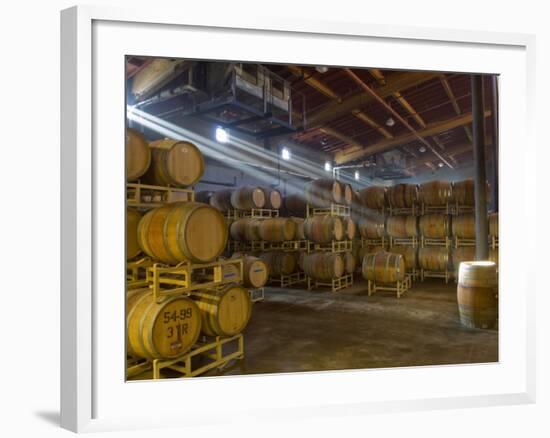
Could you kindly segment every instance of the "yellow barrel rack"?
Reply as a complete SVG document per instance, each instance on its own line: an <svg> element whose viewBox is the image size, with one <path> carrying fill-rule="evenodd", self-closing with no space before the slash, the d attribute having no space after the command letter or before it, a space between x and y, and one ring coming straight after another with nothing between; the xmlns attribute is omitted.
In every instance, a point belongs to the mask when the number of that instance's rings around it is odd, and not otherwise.
<svg viewBox="0 0 550 438"><path fill-rule="evenodd" d="M320 208L314 207L308 204L306 209L307 217L313 216L324 215L345 217L349 217L351 211L350 206L346 205L335 204L331 204L330 207Z"/></svg>
<svg viewBox="0 0 550 438"><path fill-rule="evenodd" d="M167 186L162 186L148 185L137 183L127 183L126 198L127 206L137 208L153 208L162 206L168 203L177 202L194 202L195 199L194 190L190 189Z"/></svg>

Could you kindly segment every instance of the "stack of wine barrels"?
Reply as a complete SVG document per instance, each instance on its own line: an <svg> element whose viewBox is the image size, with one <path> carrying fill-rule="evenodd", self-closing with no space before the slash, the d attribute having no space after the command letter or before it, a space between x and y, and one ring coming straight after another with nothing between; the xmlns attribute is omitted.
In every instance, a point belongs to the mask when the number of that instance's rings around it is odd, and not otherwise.
<svg viewBox="0 0 550 438"><path fill-rule="evenodd" d="M452 231L454 236L460 239L475 239L476 235L475 230L475 218L473 212L472 214L466 213L468 214L461 214L452 218Z"/></svg>
<svg viewBox="0 0 550 438"><path fill-rule="evenodd" d="M366 239L378 239L384 237L386 233L386 227L384 217L381 215L376 213L372 213L361 217L358 224L359 232L361 238Z"/></svg>
<svg viewBox="0 0 550 438"><path fill-rule="evenodd" d="M458 305L461 323L465 326L471 328L491 329L495 327L497 323L498 313L498 305L497 296L498 292L497 269L495 263L490 261L471 261L461 263L459 269L457 296Z"/></svg>
<svg viewBox="0 0 550 438"><path fill-rule="evenodd" d="M405 280L405 262L403 256L399 254L387 252L379 252L375 253L370 253L365 255L362 265L362 274L364 279L373 281L377 283L393 283Z"/></svg>
<svg viewBox="0 0 550 438"><path fill-rule="evenodd" d="M442 246L428 246L426 247L422 247L418 249L418 261L420 268L421 268L427 271L438 272L444 272L450 270L450 264L449 249Z"/></svg>
<svg viewBox="0 0 550 438"><path fill-rule="evenodd" d="M386 231L388 235L394 238L408 238L417 237L418 235L417 217L412 215L402 215L398 216L391 216L387 218L386 223Z"/></svg>
<svg viewBox="0 0 550 438"><path fill-rule="evenodd" d="M442 207L447 205L452 199L452 183L445 181L440 181L436 180L420 184L418 188L418 194L420 202L427 206L436 207Z"/></svg>
<svg viewBox="0 0 550 438"><path fill-rule="evenodd" d="M388 203L391 207L396 208L410 208L414 206L418 199L418 189L417 185L413 184L398 184L393 186L392 186L387 189L387 197Z"/></svg>
<svg viewBox="0 0 550 438"><path fill-rule="evenodd" d="M452 188L453 195L453 199L458 205L463 206L474 206L475 202L474 179L467 179L469 180L460 181L453 183L453 190Z"/></svg>
<svg viewBox="0 0 550 438"><path fill-rule="evenodd" d="M338 181L330 179L317 179L306 184L305 189L305 200L310 206L318 208L325 208L329 207L333 204L351 204L352 198L352 191L350 187L347 191L343 184Z"/></svg>
<svg viewBox="0 0 550 438"><path fill-rule="evenodd" d="M302 261L303 269L307 276L320 281L329 281L336 278L342 277L346 271L346 263L344 258L341 254L325 252L314 252L309 254L305 254Z"/></svg>
<svg viewBox="0 0 550 438"><path fill-rule="evenodd" d="M266 196L264 190L260 187L244 186L238 188L232 192L231 197L231 204L234 209L239 210L244 210L246 211L254 209L261 209L265 206L266 202Z"/></svg>
<svg viewBox="0 0 550 438"><path fill-rule="evenodd" d="M268 251L257 254L259 258L264 261L268 268L271 277L277 277L283 275L289 275L295 272L298 265L298 258L297 254L293 252L277 251Z"/></svg>
<svg viewBox="0 0 550 438"><path fill-rule="evenodd" d="M405 267L406 271L410 271L418 269L418 249L416 246L396 245L391 247L391 252L402 255L405 263Z"/></svg>
<svg viewBox="0 0 550 438"><path fill-rule="evenodd" d="M372 186L365 188L358 191L357 195L359 202L363 207L376 210L382 210L386 205L386 187L378 186Z"/></svg>
<svg viewBox="0 0 550 438"><path fill-rule="evenodd" d="M325 215L321 215L317 216L311 216L305 219L304 224L304 233L308 240L317 243L329 243L333 241L340 241L344 239L346 234L344 227L344 222L341 217Z"/></svg>
<svg viewBox="0 0 550 438"><path fill-rule="evenodd" d="M425 214L419 218L419 227L420 233L424 238L435 239L443 239L447 238L450 234L450 224L451 224L449 215L436 213L431 214Z"/></svg>

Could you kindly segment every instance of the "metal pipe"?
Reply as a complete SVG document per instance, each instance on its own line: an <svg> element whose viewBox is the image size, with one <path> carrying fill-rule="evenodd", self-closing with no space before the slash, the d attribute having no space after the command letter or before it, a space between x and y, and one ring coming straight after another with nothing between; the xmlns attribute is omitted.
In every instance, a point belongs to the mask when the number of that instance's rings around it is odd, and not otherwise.
<svg viewBox="0 0 550 438"><path fill-rule="evenodd" d="M499 133L498 110L498 78L496 74L491 77L492 87L492 119L493 137L492 160L492 165L493 181L491 194L492 204L492 211L498 212L499 206L498 192L499 172L498 162L499 150Z"/></svg>
<svg viewBox="0 0 550 438"><path fill-rule="evenodd" d="M485 128L483 94L483 76L475 74L471 76L472 99L474 168L475 211L476 251L476 260L487 260L489 255L488 240L488 236L489 232L488 228L486 191Z"/></svg>

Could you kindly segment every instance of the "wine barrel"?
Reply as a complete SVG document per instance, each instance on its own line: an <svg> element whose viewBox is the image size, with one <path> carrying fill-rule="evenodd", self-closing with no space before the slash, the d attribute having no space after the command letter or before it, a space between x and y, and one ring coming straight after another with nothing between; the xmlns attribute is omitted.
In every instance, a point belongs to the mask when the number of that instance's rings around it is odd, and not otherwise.
<svg viewBox="0 0 550 438"><path fill-rule="evenodd" d="M390 236L397 238L408 238L418 236L417 217L412 215L408 215L406 216L391 216L387 218L386 223L386 233Z"/></svg>
<svg viewBox="0 0 550 438"><path fill-rule="evenodd" d="M418 199L418 189L417 185L413 184L398 184L388 188L387 192L387 196L389 205L395 208L411 208Z"/></svg>
<svg viewBox="0 0 550 438"><path fill-rule="evenodd" d="M364 207L370 208L375 210L384 208L386 204L386 187L380 186L372 186L365 188L358 191L357 194L360 204Z"/></svg>
<svg viewBox="0 0 550 438"><path fill-rule="evenodd" d="M457 237L464 239L476 239L475 224L475 218L474 214L461 214L452 218L452 234Z"/></svg>
<svg viewBox="0 0 550 438"><path fill-rule="evenodd" d="M265 203L264 208L269 209L273 209L277 210L281 208L282 202L282 195L278 190L270 188L263 188L265 196Z"/></svg>
<svg viewBox="0 0 550 438"><path fill-rule="evenodd" d="M294 222L289 218L278 217L274 218L263 219L258 222L258 233L261 240L272 242L290 241L294 239L296 226Z"/></svg>
<svg viewBox="0 0 550 438"><path fill-rule="evenodd" d="M143 252L153 258L168 264L176 264L183 261L188 261L198 263L207 263L213 261L222 254L227 243L228 231L224 218L218 210L206 204L191 202L171 204L148 211L139 222L138 229L138 243Z"/></svg>
<svg viewBox="0 0 550 438"><path fill-rule="evenodd" d="M338 181L330 179L317 179L306 184L305 189L305 199L310 206L321 208L329 207L333 204L341 204L343 200L343 185Z"/></svg>
<svg viewBox="0 0 550 438"><path fill-rule="evenodd" d="M449 252L448 248L443 247L439 246L435 246L431 247L422 247L418 249L418 262L421 268L430 271L434 271L441 272L445 271L449 269L449 260L450 262Z"/></svg>
<svg viewBox="0 0 550 438"><path fill-rule="evenodd" d="M391 248L392 253L400 254L403 256L406 270L418 269L418 248L413 246L397 245Z"/></svg>
<svg viewBox="0 0 550 438"><path fill-rule="evenodd" d="M275 277L282 275L288 275L295 272L298 262L296 254L292 252L274 251L259 253L259 258L265 262L268 267L270 276Z"/></svg>
<svg viewBox="0 0 550 438"><path fill-rule="evenodd" d="M399 281L403 281L405 277L405 264L403 256L399 254L384 252L373 253L365 254L362 265L362 274L364 279L382 283L393 283Z"/></svg>
<svg viewBox="0 0 550 438"><path fill-rule="evenodd" d="M213 192L209 199L209 203L211 206L224 213L231 209L231 198L232 190L221 190L219 191Z"/></svg>
<svg viewBox="0 0 550 438"><path fill-rule="evenodd" d="M316 243L329 243L335 240L343 240L345 232L342 219L339 217L324 215L319 216L311 216L304 220L304 232L307 238L308 239Z"/></svg>
<svg viewBox="0 0 550 438"><path fill-rule="evenodd" d="M494 262L496 265L498 271L499 263L499 248L497 247L495 248L493 248L489 249L489 260Z"/></svg>
<svg viewBox="0 0 550 438"><path fill-rule="evenodd" d="M303 194L299 193L293 193L295 194L286 195L283 202L285 210L289 215L302 217L306 217L306 206L307 206L305 198Z"/></svg>
<svg viewBox="0 0 550 438"><path fill-rule="evenodd" d="M303 262L303 268L306 275L317 280L325 281L329 281L343 276L345 271L345 264L344 259L341 254L336 254L325 252L314 252L309 254L304 255Z"/></svg>
<svg viewBox="0 0 550 438"><path fill-rule="evenodd" d="M458 279L458 275L459 267L461 262L472 261L476 260L475 247L471 246L469 247L460 247L452 249L451 253L451 257L452 265L455 277Z"/></svg>
<svg viewBox="0 0 550 438"><path fill-rule="evenodd" d="M498 312L497 295L498 291L497 280L497 269L495 263L490 261L471 261L461 263L459 269L457 293L457 297L460 320L463 325L470 328L490 329L496 326Z"/></svg>
<svg viewBox="0 0 550 438"><path fill-rule="evenodd" d="M231 225L230 228L230 235L233 240L242 241L258 241L263 239L260 236L259 228L261 221L260 219L246 218L236 219Z"/></svg>
<svg viewBox="0 0 550 438"><path fill-rule="evenodd" d="M423 237L433 239L442 239L448 237L450 232L450 220L448 215L435 213L436 214L429 214L421 216L419 220L419 227L420 233Z"/></svg>
<svg viewBox="0 0 550 438"><path fill-rule="evenodd" d="M294 240L305 240L306 238L304 232L304 221L306 220L302 219L304 218L294 217L289 218L295 223L295 233Z"/></svg>
<svg viewBox="0 0 550 438"><path fill-rule="evenodd" d="M141 218L141 214L136 210L131 208L126 208L126 258L131 259L137 256L141 251L138 242L138 225Z"/></svg>
<svg viewBox="0 0 550 438"><path fill-rule="evenodd" d="M151 161L151 151L143 135L134 129L128 128L126 132L126 179L129 181L133 181L138 179L145 174L149 168Z"/></svg>
<svg viewBox="0 0 550 438"><path fill-rule="evenodd" d="M348 274L352 274L355 272L356 266L356 259L352 252L347 252L343 255L344 259L345 273Z"/></svg>
<svg viewBox="0 0 550 438"><path fill-rule="evenodd" d="M475 202L474 179L468 179L462 181L454 182L452 190L453 194L453 200L462 206L474 206Z"/></svg>
<svg viewBox="0 0 550 438"><path fill-rule="evenodd" d="M380 215L369 215L361 218L358 224L360 236L364 239L375 239L383 237L385 234L385 226L384 217Z"/></svg>
<svg viewBox="0 0 550 438"><path fill-rule="evenodd" d="M494 237L498 237L500 235L499 234L499 233L498 212L494 213L489 214L488 223L489 221L489 235Z"/></svg>
<svg viewBox="0 0 550 438"><path fill-rule="evenodd" d="M166 299L160 303L155 302L151 289L147 288L131 291L127 296L127 317L128 353L133 356L149 359L170 359L181 355L188 351L196 342L200 334L201 328L201 316L198 308L194 301L184 296L178 296Z"/></svg>
<svg viewBox="0 0 550 438"><path fill-rule="evenodd" d="M452 200L452 184L447 181L440 181L437 180L428 182L419 185L418 190L419 200L428 206L444 206Z"/></svg>
<svg viewBox="0 0 550 438"><path fill-rule="evenodd" d="M345 239L349 240L353 240L355 237L357 233L357 228L355 222L350 218L352 217L346 217L344 218L343 219L343 224L345 232Z"/></svg>
<svg viewBox="0 0 550 438"><path fill-rule="evenodd" d="M265 194L262 188L258 187L247 186L243 186L236 189L231 195L231 204L235 209L239 210L243 210L260 209L264 207L266 202Z"/></svg>
<svg viewBox="0 0 550 438"><path fill-rule="evenodd" d="M269 277L269 272L267 264L262 259L240 253L234 253L231 258L242 258L243 262L243 282L245 286L253 288L260 288L265 285Z"/></svg>
<svg viewBox="0 0 550 438"><path fill-rule="evenodd" d="M354 196L354 192L352 186L349 184L345 183L344 182L342 191L343 195L343 203L346 205L351 206L353 202Z"/></svg>
<svg viewBox="0 0 550 438"><path fill-rule="evenodd" d="M180 187L190 186L198 182L204 173L205 165L203 156L197 146L190 142L177 140L166 139L155 141L149 144L152 154L152 163L145 177L148 183L164 186L170 185Z"/></svg>
<svg viewBox="0 0 550 438"><path fill-rule="evenodd" d="M252 307L252 303L248 291L240 285L232 284L220 289L207 289L194 291L192 296L200 311L202 322L202 332L208 336L232 336L242 332L248 323L251 315Z"/></svg>

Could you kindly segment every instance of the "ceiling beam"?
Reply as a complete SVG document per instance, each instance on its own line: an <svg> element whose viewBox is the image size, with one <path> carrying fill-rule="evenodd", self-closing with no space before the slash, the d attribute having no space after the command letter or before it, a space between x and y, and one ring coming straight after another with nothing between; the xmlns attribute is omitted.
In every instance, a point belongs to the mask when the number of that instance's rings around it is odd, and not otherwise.
<svg viewBox="0 0 550 438"><path fill-rule="evenodd" d="M329 135L339 140L344 142L353 147L363 148L367 146L363 144L353 139L353 138L341 133L329 127L323 127L318 130L323 133Z"/></svg>
<svg viewBox="0 0 550 438"><path fill-rule="evenodd" d="M370 69L369 71L371 74L376 80L380 86L382 86L386 85L386 80L382 72L378 69Z"/></svg>
<svg viewBox="0 0 550 438"><path fill-rule="evenodd" d="M373 90L358 76L350 69L346 68L345 70L349 76L378 102L404 125L412 134L415 137L431 150L445 165L452 169L453 165L444 157L421 135L395 110L381 97Z"/></svg>
<svg viewBox="0 0 550 438"><path fill-rule="evenodd" d="M426 127L426 123L423 119L416 111L408 101L404 98L400 92L394 92L393 96L405 109L415 120L421 127L421 128L425 128Z"/></svg>
<svg viewBox="0 0 550 438"><path fill-rule="evenodd" d="M393 138L393 135L387 130L367 115L364 111L359 110L355 110L351 113L357 118L375 129L387 139Z"/></svg>
<svg viewBox="0 0 550 438"><path fill-rule="evenodd" d="M440 75L440 81L454 109L456 114L458 115L462 114L460 107L447 79L444 75ZM470 142L472 142L472 135L471 130L469 126L465 125L464 128L466 135Z"/></svg>
<svg viewBox="0 0 550 438"><path fill-rule="evenodd" d="M359 92L342 101L340 104L336 102L329 104L318 110L308 115L308 124L305 129L313 129L353 111L361 108L375 101L375 98L368 94L363 92ZM387 81L386 85L377 89L378 94L382 97L391 96L394 92L403 90L420 84L436 77L437 73L423 72L408 72L406 73L398 73L391 77L391 81Z"/></svg>
<svg viewBox="0 0 550 438"><path fill-rule="evenodd" d="M335 156L335 161L338 165L353 161L392 149L397 146L407 144L417 140L416 136L411 133L389 139L385 139L362 148L356 147L351 147L339 152ZM439 134L448 130L468 124L472 122L472 113L466 113L456 117L442 121L429 124L423 129L418 131L418 135L425 137ZM488 109L485 113L486 118L492 113Z"/></svg>
<svg viewBox="0 0 550 438"><path fill-rule="evenodd" d="M297 66L292 66L290 65L286 67L294 74L303 78L304 82L327 97L336 101L341 104L342 98L335 92L329 87L320 80L315 78L312 74L308 73L305 69Z"/></svg>

